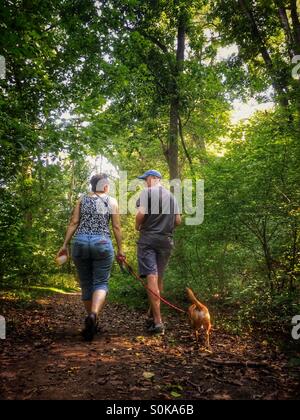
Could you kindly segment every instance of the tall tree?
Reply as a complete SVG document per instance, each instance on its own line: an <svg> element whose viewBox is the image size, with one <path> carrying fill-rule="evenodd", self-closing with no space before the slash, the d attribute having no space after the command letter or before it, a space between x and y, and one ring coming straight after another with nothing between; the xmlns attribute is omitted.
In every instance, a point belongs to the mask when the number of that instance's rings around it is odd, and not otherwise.
<svg viewBox="0 0 300 420"><path fill-rule="evenodd" d="M248 71L254 74L255 70L262 82L260 89L266 89L268 81L273 86L277 101L283 108L288 109L290 105L295 105L300 113L300 94L299 90L300 82L292 79L292 64L291 60L298 51L300 46L299 37L299 5L296 0L274 0L270 2L246 0L242 0L226 2L222 0L214 1L214 12L215 22L224 40L237 44L240 49L240 57L248 66ZM293 112L290 108L289 113Z"/></svg>

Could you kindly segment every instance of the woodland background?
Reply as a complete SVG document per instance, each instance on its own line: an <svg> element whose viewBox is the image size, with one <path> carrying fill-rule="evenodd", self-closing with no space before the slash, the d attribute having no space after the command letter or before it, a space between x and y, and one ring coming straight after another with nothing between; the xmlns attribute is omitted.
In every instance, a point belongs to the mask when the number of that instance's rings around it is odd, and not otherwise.
<svg viewBox="0 0 300 420"><path fill-rule="evenodd" d="M24 299L43 288L73 289L76 285L72 263L61 269L55 266L54 257L61 244L72 209L80 194L88 191L88 180L94 171L104 169L99 162L111 162L103 167L114 175L120 170L128 171L129 178L134 178L145 170L154 167L162 172L165 178L191 178L205 180L205 220L200 226L181 226L176 233L176 247L167 276L165 296L178 303L182 303L186 284L193 287L202 300L212 305L216 322L238 332L242 329L270 330L275 335L290 334L291 318L300 312L299 289L300 261L299 236L300 78L291 76L300 52L300 2L295 0L147 0L70 1L66 0L2 0L0 11L0 54L6 59L6 75L0 82L0 278L1 289ZM111 299L135 307L146 307L146 297L143 288L114 266ZM135 265L135 234L132 216L122 216L127 259ZM251 101L262 111L233 119L234 106Z"/></svg>

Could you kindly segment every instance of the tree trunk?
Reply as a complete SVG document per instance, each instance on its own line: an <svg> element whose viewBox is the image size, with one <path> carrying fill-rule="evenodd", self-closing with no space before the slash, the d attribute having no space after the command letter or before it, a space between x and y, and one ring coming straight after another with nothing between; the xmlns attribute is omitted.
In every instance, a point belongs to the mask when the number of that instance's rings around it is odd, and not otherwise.
<svg viewBox="0 0 300 420"><path fill-rule="evenodd" d="M297 1L295 0L291 0L290 6L291 8L291 15L293 26L293 32L295 45L297 54L300 54L300 22L298 14L297 5Z"/></svg>
<svg viewBox="0 0 300 420"><path fill-rule="evenodd" d="M286 10L284 6L284 4L282 0L275 0L276 4L278 7L278 11L281 24L282 27L284 31L288 48L289 55L291 59L295 56L294 42L293 35L290 25Z"/></svg>
<svg viewBox="0 0 300 420"><path fill-rule="evenodd" d="M168 158L169 172L170 180L177 179L179 178L179 160L178 153L179 149L178 144L178 125L179 107L179 103L178 98L171 99L170 112L170 124L169 139Z"/></svg>
<svg viewBox="0 0 300 420"><path fill-rule="evenodd" d="M25 186L24 186L22 194L23 196L23 203L25 212L24 214L25 228L25 232L26 238L30 239L32 231L33 217L31 205L32 189L32 167L30 162L23 170L23 181Z"/></svg>
<svg viewBox="0 0 300 420"><path fill-rule="evenodd" d="M179 179L180 175L179 166L179 158L178 154L179 150L179 123L180 95L178 87L178 78L183 70L185 46L186 23L184 14L182 14L179 19L177 41L176 64L172 78L173 78L171 90L170 117L169 142L168 155L168 160L170 180Z"/></svg>
<svg viewBox="0 0 300 420"><path fill-rule="evenodd" d="M296 273L297 255L299 251L298 246L298 224L296 220L292 223L292 228L291 235L292 239L291 250L289 258L290 258L289 275L290 280L289 285L289 292L293 291L294 287L294 282L296 279Z"/></svg>
<svg viewBox="0 0 300 420"><path fill-rule="evenodd" d="M272 258L269 247L267 235L267 222L265 219L263 222L262 232L263 246L263 248L267 270L267 274L271 293L275 292L274 291L273 273L274 274L272 263Z"/></svg>

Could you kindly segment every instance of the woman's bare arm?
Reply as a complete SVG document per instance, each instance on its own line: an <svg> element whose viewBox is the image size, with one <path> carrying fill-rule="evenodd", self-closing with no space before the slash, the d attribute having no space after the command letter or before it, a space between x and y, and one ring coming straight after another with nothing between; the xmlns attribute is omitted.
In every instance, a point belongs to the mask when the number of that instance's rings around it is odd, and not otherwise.
<svg viewBox="0 0 300 420"><path fill-rule="evenodd" d="M112 208L112 226L118 249L118 255L123 254L123 248L122 241L123 243L122 235L121 222L120 217L119 208L118 204L116 200L113 200L111 204Z"/></svg>
<svg viewBox="0 0 300 420"><path fill-rule="evenodd" d="M67 250L68 245L76 231L79 225L80 221L80 206L81 200L79 200L76 205L73 211L73 213L66 233L65 240L63 246L58 253L59 256L62 252L68 251Z"/></svg>

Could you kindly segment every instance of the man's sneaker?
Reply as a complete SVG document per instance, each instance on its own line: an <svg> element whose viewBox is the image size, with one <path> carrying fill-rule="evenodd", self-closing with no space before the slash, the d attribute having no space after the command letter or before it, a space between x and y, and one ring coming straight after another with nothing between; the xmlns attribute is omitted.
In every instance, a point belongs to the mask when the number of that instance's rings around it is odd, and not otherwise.
<svg viewBox="0 0 300 420"><path fill-rule="evenodd" d="M85 320L85 328L82 333L83 337L85 341L92 341L94 337L94 336L97 332L97 317L95 313L91 313L93 314L88 315Z"/></svg>
<svg viewBox="0 0 300 420"><path fill-rule="evenodd" d="M147 330L154 325L154 319L152 317L148 317L145 322L145 326Z"/></svg>
<svg viewBox="0 0 300 420"><path fill-rule="evenodd" d="M148 328L148 332L159 335L164 335L165 331L165 329L164 324L160 323L158 324L154 324L154 323Z"/></svg>

